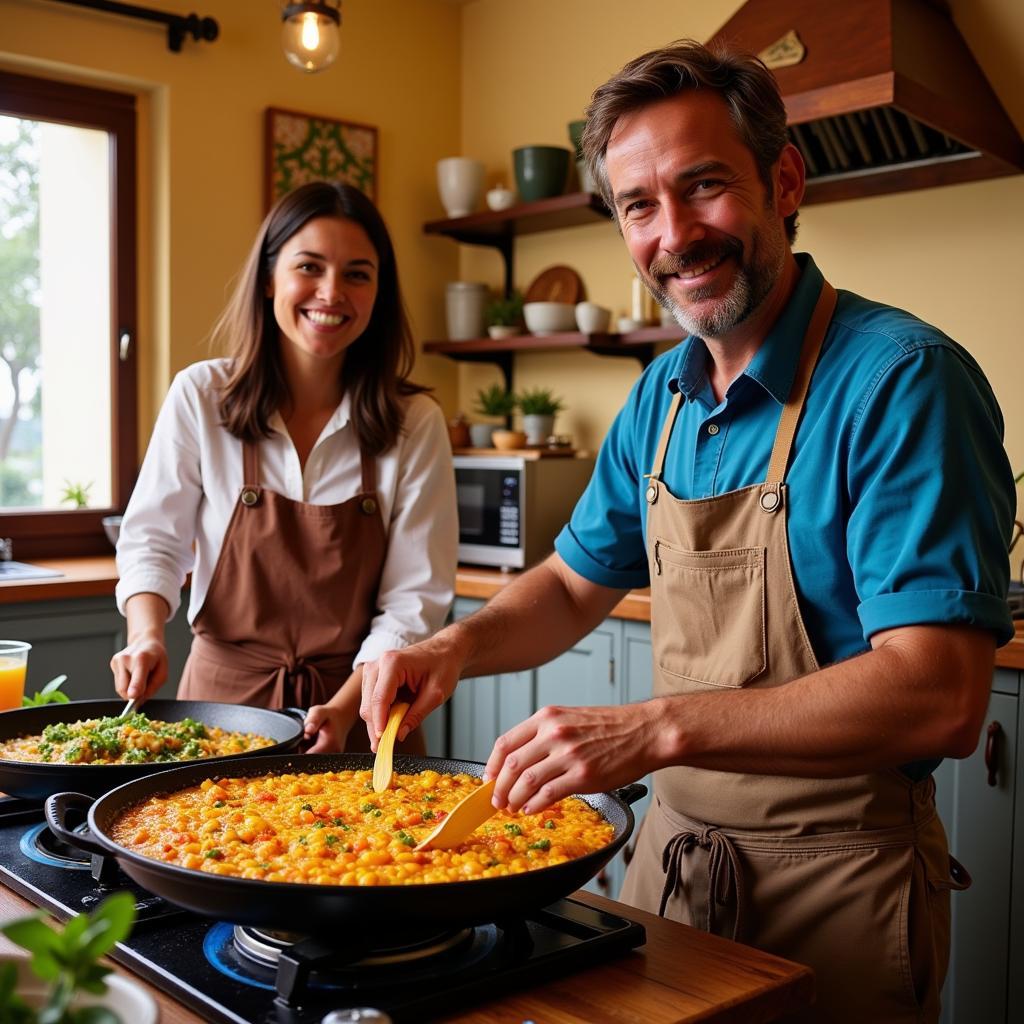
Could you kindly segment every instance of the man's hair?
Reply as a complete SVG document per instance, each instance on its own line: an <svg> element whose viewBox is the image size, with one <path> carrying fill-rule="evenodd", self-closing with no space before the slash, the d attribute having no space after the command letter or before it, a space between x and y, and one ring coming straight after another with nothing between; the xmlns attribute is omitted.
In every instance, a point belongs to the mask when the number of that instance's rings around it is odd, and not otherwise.
<svg viewBox="0 0 1024 1024"><path fill-rule="evenodd" d="M718 92L728 107L737 133L752 155L761 178L771 198L773 194L771 170L788 141L785 109L775 78L759 59L747 53L731 51L721 45L711 49L693 40L684 39L636 58L594 92L586 112L587 122L582 138L584 157L606 203L614 211L613 199L606 169L606 150L615 125L619 118L651 103L689 91L704 88ZM795 240L797 215L795 211L784 220L787 236L791 243Z"/></svg>

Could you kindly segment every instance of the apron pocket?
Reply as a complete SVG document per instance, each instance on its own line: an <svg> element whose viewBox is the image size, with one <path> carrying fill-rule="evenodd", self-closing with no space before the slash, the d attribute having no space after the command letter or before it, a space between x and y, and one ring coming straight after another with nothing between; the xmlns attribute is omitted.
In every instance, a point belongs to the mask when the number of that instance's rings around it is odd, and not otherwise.
<svg viewBox="0 0 1024 1024"><path fill-rule="evenodd" d="M657 664L668 675L717 687L743 687L766 669L764 547L692 552L679 549L656 537L653 564L657 567L651 578L652 594L652 640Z"/></svg>

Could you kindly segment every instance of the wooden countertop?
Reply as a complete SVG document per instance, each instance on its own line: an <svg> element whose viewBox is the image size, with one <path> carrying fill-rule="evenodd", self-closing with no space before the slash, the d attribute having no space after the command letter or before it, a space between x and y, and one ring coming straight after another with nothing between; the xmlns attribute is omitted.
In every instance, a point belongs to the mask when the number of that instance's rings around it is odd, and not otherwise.
<svg viewBox="0 0 1024 1024"><path fill-rule="evenodd" d="M91 596L113 595L117 576L113 555L71 559L37 560L31 564L61 572L62 577L22 581L0 582L0 604L38 601ZM460 567L456 579L456 596L488 600L516 577L516 573L503 573L495 569ZM616 618L645 622L650 622L650 592L645 589L633 591L617 605L611 615ZM1015 639L996 652L996 666L1024 671L1024 620L1017 620Z"/></svg>
<svg viewBox="0 0 1024 1024"><path fill-rule="evenodd" d="M647 1024L682 1024L699 1021L709 1024L754 1024L771 1021L812 1003L814 978L810 969L745 946L651 915L590 893L575 893L575 898L642 923L647 931L647 943L637 951L543 985L528 988L440 1019L449 1024L500 1024L530 1020L551 1024L621 1024L643 1020ZM140 984L156 999L160 1009L160 1024L201 1024L202 1018L117 964L114 970ZM32 912L28 902L0 885L0 921ZM0 935L0 953L14 950Z"/></svg>

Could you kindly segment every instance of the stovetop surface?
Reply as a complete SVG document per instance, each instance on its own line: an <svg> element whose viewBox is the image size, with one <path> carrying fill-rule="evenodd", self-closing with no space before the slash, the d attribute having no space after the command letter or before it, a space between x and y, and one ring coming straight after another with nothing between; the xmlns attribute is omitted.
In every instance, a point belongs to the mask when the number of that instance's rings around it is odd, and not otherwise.
<svg viewBox="0 0 1024 1024"><path fill-rule="evenodd" d="M386 1011L395 1023L420 1021L511 990L531 987L639 946L646 940L642 926L567 898L519 919L478 926L454 938L446 951L418 962L384 966L363 963L338 965L317 941L302 942L285 950L282 970L249 959L233 942L233 926L181 910L144 890L118 870L107 886L96 883L88 860L70 864L63 852L52 844L38 805L8 799L0 802L0 882L62 921L80 911L91 910L112 891L124 889L136 895L137 921L130 936L109 955L212 1022L228 1024L318 1024L331 1010L370 1006ZM351 940L360 922L339 921L339 934Z"/></svg>

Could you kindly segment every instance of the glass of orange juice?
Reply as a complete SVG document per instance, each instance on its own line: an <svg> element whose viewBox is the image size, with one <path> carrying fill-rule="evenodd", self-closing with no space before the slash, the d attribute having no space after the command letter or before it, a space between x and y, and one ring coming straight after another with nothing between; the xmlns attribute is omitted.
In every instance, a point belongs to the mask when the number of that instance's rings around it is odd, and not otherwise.
<svg viewBox="0 0 1024 1024"><path fill-rule="evenodd" d="M27 666L28 654L31 649L31 644L22 641L0 640L0 711L18 708L22 706Z"/></svg>

